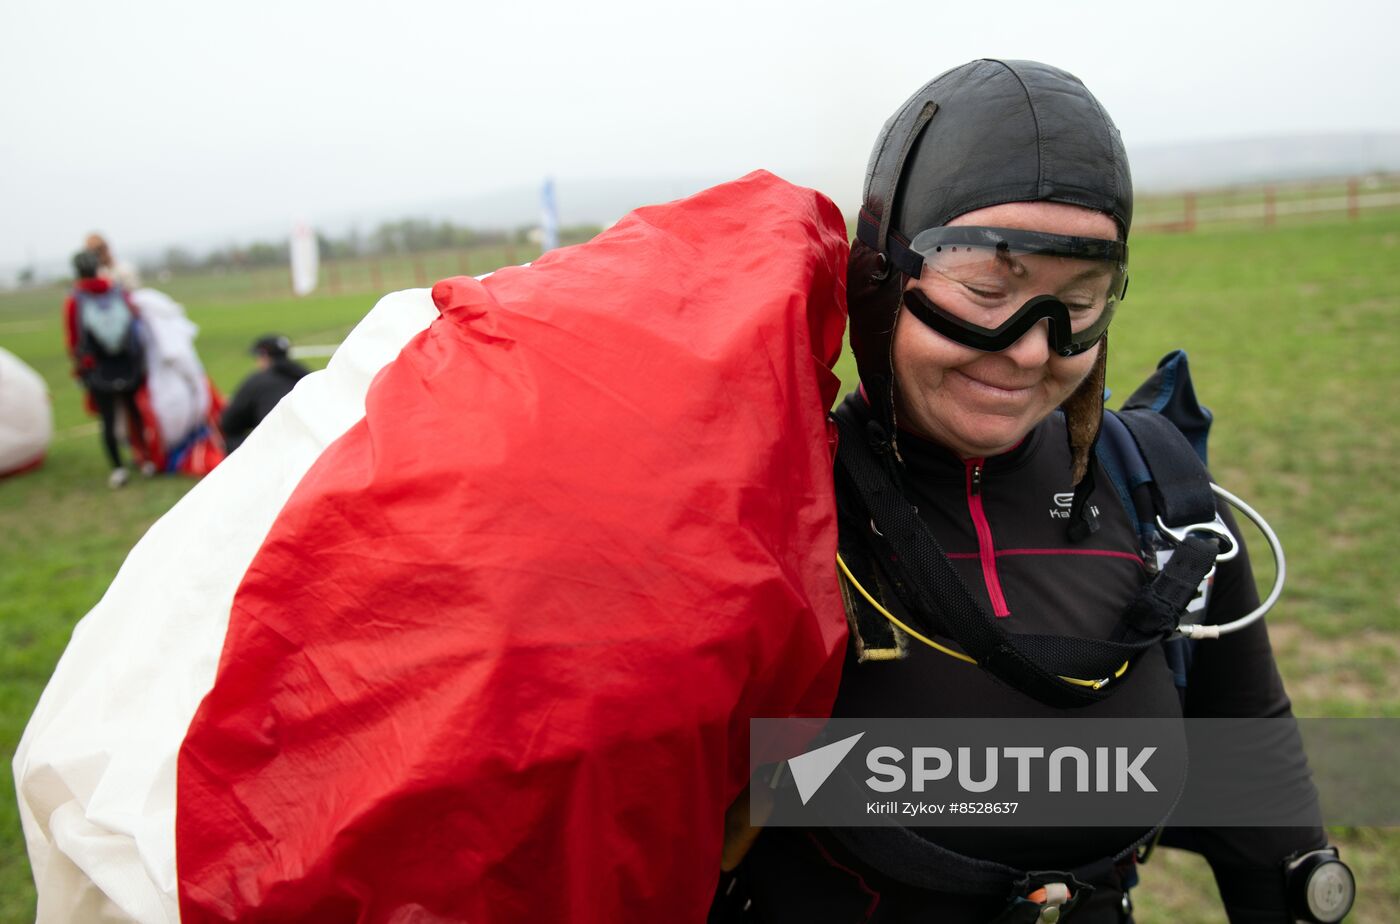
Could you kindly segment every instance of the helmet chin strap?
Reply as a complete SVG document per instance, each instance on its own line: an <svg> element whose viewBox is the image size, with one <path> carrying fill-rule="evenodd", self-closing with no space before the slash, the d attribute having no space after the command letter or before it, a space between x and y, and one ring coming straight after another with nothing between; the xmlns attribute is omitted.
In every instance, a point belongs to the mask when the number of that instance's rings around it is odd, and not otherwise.
<svg viewBox="0 0 1400 924"><path fill-rule="evenodd" d="M1089 511L1088 499L1095 487L1091 462L1103 420L1108 338L1106 332L1099 344L1099 353L1089 374L1061 406L1065 415L1067 436L1071 458L1072 482L1075 486L1068 528L1071 540L1079 541L1098 530L1098 522Z"/></svg>
<svg viewBox="0 0 1400 924"><path fill-rule="evenodd" d="M1099 343L1099 353L1089 373L1072 394L1061 405L1066 417L1068 437L1072 461L1072 482L1078 485L1089 471L1089 464L1102 421L1108 347L1108 336L1106 332Z"/></svg>

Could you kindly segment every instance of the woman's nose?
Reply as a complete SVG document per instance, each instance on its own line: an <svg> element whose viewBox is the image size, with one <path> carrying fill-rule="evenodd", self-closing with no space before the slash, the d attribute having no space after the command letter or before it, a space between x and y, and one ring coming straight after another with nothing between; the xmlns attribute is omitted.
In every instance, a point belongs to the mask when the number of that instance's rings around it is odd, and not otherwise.
<svg viewBox="0 0 1400 924"><path fill-rule="evenodd" d="M1004 351L1003 355L1010 359L1017 365L1024 368L1033 368L1042 366L1048 362L1052 352L1049 341L1049 319L1042 319Z"/></svg>

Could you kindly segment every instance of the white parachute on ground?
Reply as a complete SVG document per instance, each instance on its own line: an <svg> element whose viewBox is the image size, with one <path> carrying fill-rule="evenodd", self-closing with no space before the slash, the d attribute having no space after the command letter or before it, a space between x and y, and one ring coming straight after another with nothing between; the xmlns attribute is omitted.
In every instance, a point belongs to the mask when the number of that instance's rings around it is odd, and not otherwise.
<svg viewBox="0 0 1400 924"><path fill-rule="evenodd" d="M207 376L194 346L198 328L187 316L183 307L163 292L149 288L139 288L130 293L131 300L136 306L143 320L143 337L148 366L147 385L163 448L168 451L185 442L205 421L209 411L211 397Z"/></svg>
<svg viewBox="0 0 1400 924"><path fill-rule="evenodd" d="M0 347L0 476L16 473L39 463L45 455L52 437L52 411L47 386L38 373L13 354Z"/></svg>

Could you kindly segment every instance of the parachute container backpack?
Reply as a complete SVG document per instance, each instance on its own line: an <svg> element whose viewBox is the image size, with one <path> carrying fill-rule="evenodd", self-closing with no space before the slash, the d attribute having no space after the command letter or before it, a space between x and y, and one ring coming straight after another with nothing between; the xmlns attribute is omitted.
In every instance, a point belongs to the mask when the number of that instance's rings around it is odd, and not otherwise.
<svg viewBox="0 0 1400 924"><path fill-rule="evenodd" d="M387 296L342 345L325 371L311 374L245 443L148 532L97 607L80 623L14 758L22 815L44 920L614 922L619 920L703 921L721 859L725 810L746 784L750 717L828 714L848 634L833 564L838 543L827 422L844 327L845 221L827 198L761 171L674 203L639 210L585 245L552 251L531 265Z"/></svg>

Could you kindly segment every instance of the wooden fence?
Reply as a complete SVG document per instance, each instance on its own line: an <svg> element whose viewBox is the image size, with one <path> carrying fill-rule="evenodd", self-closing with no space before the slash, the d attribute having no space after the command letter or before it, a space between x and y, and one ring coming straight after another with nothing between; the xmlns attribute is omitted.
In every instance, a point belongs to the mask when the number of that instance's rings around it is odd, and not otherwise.
<svg viewBox="0 0 1400 924"><path fill-rule="evenodd" d="M1206 227L1235 224L1269 227L1280 222L1326 216L1334 218L1343 215L1352 220L1358 219L1365 210L1400 207L1400 174L1377 174L1366 176L1303 181L1281 184L1263 184L1143 196L1138 199L1133 232L1191 232Z"/></svg>

